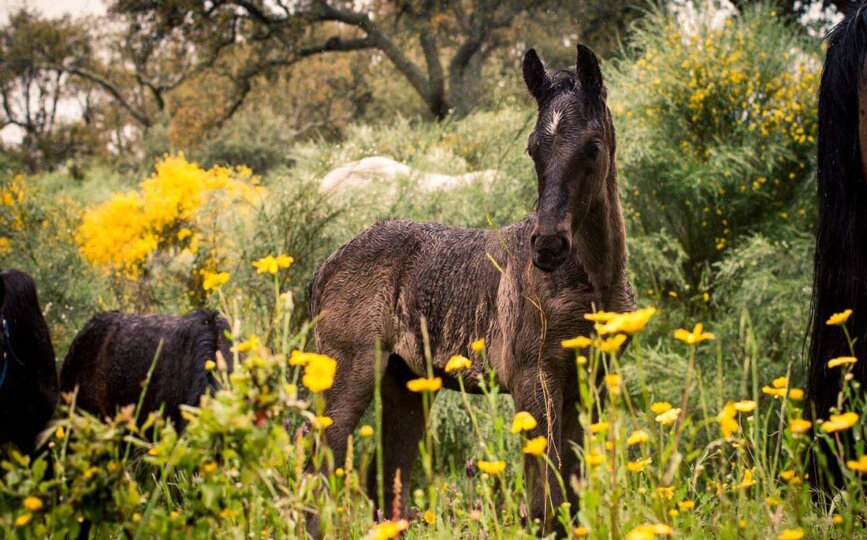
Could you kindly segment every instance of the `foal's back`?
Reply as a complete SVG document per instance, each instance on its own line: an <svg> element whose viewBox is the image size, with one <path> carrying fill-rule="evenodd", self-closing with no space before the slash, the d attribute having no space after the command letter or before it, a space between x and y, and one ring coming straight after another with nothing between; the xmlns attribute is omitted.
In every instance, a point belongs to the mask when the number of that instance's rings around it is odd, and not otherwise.
<svg viewBox="0 0 867 540"><path fill-rule="evenodd" d="M60 378L62 391L67 392L78 389L77 406L100 417L112 416L119 407L138 403L149 370L156 359L156 365L143 402L141 418L165 405L166 415L178 425L184 426L179 407L184 404L195 406L203 394L217 385L213 375L204 367L207 360L215 360L219 351L231 368L231 350L225 334L229 329L225 320L213 311L195 311L183 316L156 314L133 314L110 312L96 315L75 338L62 367Z"/></svg>

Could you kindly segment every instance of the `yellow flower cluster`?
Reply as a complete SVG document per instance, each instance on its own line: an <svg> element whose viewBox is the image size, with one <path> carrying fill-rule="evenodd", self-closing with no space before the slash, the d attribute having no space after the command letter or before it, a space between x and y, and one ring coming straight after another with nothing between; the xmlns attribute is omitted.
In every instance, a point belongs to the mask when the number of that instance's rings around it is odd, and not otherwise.
<svg viewBox="0 0 867 540"><path fill-rule="evenodd" d="M240 211L242 201L252 205L259 198L262 188L257 187L258 179L250 175L249 169L217 167L206 170L194 163L187 161L182 153L174 156L167 156L157 162L155 174L141 183L138 190L114 194L106 201L88 210L77 233L77 239L81 252L90 263L108 273L117 273L129 279L136 279L150 256L158 250L172 247L195 255L203 243L225 247L229 239L212 231L213 224L225 213Z"/></svg>

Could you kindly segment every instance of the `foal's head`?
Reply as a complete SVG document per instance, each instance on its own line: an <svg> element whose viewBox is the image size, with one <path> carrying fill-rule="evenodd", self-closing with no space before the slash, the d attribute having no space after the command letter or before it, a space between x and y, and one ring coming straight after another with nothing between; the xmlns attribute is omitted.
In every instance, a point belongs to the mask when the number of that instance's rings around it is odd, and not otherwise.
<svg viewBox="0 0 867 540"><path fill-rule="evenodd" d="M549 75L533 48L527 52L523 61L523 77L528 88L538 104L538 117L536 125L528 140L528 152L534 161L538 180L538 196L536 221L531 238L534 265L544 271L553 271L566 260L571 250L574 235L594 202L598 202L614 165L615 142L614 130L606 103L606 92L597 58L589 48L578 44L576 70L561 70Z"/></svg>

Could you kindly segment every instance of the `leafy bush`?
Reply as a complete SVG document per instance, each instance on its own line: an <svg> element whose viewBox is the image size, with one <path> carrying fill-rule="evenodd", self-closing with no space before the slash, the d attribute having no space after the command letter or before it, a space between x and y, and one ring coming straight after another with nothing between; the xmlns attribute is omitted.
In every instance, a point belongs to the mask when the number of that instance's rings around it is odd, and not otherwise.
<svg viewBox="0 0 867 540"><path fill-rule="evenodd" d="M812 180L816 130L816 94L820 64L815 44L765 4L745 7L742 15L726 0L702 2L696 10L690 2L655 8L635 25L625 58L616 63L611 79L612 107L621 138L620 167L633 235L666 230L686 254L682 270L694 294L713 264L744 235L760 230L772 222L796 222L806 229L810 222L797 196L802 186Z"/></svg>

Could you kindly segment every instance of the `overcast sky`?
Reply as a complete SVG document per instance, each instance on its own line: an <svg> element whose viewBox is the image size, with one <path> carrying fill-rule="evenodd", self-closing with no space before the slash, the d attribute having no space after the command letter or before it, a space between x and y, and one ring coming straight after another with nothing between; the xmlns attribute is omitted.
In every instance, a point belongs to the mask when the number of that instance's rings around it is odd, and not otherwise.
<svg viewBox="0 0 867 540"><path fill-rule="evenodd" d="M103 0L0 0L0 20L5 21L9 13L25 6L32 8L50 17L57 16L67 13L75 15L88 14L103 14L105 11L105 6Z"/></svg>

